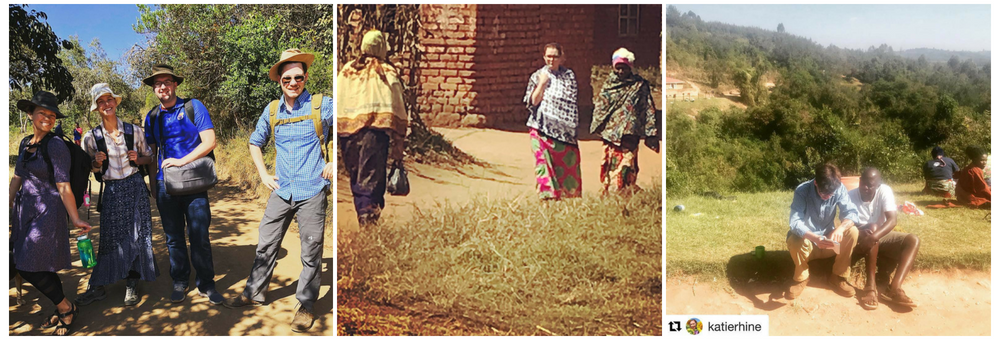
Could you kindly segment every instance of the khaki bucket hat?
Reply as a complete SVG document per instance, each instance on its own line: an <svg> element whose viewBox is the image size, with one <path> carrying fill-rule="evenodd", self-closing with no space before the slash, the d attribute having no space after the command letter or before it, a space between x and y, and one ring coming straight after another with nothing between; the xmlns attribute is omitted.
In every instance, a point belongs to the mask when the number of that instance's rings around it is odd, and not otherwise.
<svg viewBox="0 0 1000 340"><path fill-rule="evenodd" d="M115 100L117 104L120 104L122 100L122 96L115 94L110 87L108 83L99 83L92 86L90 93L92 97L92 105L90 109L92 111L97 111L98 107L96 101L102 96L106 94L110 94Z"/></svg>

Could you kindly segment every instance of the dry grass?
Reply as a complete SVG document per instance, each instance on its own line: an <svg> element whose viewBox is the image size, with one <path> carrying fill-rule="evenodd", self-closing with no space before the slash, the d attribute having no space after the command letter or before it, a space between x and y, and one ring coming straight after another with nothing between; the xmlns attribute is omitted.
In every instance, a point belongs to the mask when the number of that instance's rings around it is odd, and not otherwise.
<svg viewBox="0 0 1000 340"><path fill-rule="evenodd" d="M417 210L412 221L404 224L385 223L353 234L341 234L338 243L338 291L387 305L422 306L437 313L469 320L505 333L521 335L548 334L543 329L558 335L661 335L661 190L644 190L629 199L589 197L552 202L545 208L534 198L504 199L475 198L466 204L441 203L428 210ZM368 326L348 310L339 310L340 321L364 330ZM375 334L385 334L375 324Z"/></svg>

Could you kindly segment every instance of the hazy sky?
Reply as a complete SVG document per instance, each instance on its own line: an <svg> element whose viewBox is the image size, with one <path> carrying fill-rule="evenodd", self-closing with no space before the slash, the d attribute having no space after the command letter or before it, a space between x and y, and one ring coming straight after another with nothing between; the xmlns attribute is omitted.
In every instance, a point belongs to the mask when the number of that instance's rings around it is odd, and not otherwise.
<svg viewBox="0 0 1000 340"><path fill-rule="evenodd" d="M832 45L855 49L861 49L886 43L896 49L931 48L972 51L991 50L990 31L990 5L688 5L673 5L683 14L691 10L705 21L716 21L743 26L754 26L775 31L778 24L783 23L787 33L809 38L824 46Z"/></svg>

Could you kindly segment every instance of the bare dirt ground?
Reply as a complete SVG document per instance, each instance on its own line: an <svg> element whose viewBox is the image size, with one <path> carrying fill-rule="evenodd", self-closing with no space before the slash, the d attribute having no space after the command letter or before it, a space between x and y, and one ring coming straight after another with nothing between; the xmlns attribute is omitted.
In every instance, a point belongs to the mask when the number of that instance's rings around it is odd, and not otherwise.
<svg viewBox="0 0 1000 340"><path fill-rule="evenodd" d="M487 166L469 165L455 168L413 163L405 164L410 175L411 193L404 197L386 195L386 205L381 219L404 221L410 218L414 210L431 206L436 202L464 202L476 195L489 195L493 197L508 197L535 198L534 179L534 160L530 146L530 140L527 133L487 129L456 129L434 128L463 151L485 162ZM580 140L581 158L581 170L584 194L595 194L600 192L599 172L602 156L602 143L599 139ZM341 179L338 183L337 206L337 230L356 231L358 226L349 184ZM660 184L659 179L662 172L662 155L655 153L644 146L640 146L638 184L642 187Z"/></svg>
<svg viewBox="0 0 1000 340"><path fill-rule="evenodd" d="M291 226L282 244L265 306L234 309L209 304L206 297L200 297L193 285L194 280L192 271L192 287L185 302L175 304L170 302L169 295L172 288L165 238L155 202L151 202L153 213L153 247L160 275L155 282L142 282L138 288L143 300L137 306L125 307L123 301L125 289L124 280L106 287L108 294L106 299L80 307L81 313L74 323L75 335L223 335L236 336L247 335L264 336L287 335L333 335L333 240L329 239L324 243L322 280L319 299L313 308L317 318L308 333L300 334L291 331L290 323L297 308L295 293L301 268L299 240L295 221ZM210 233L218 291L228 298L242 292L252 265L258 240L258 227L264 208L256 199L246 197L243 191L220 183L210 194L212 217ZM16 292L11 281L9 292L9 335L49 335L52 329L40 329L40 324L54 309L51 303L35 289L26 283L23 291L25 304L17 305ZM72 250L73 268L59 272L67 298L72 299L86 290L91 270L82 268L74 244ZM91 238L97 239L99 216L92 206L89 221L95 228L90 232ZM100 240L95 240L95 252Z"/></svg>
<svg viewBox="0 0 1000 340"><path fill-rule="evenodd" d="M667 315L710 315L721 314L754 315L769 314L769 334L806 336L831 335L847 336L876 335L910 336L917 335L991 335L991 293L989 272L958 270L932 272L914 272L904 281L903 289L919 306L915 308L899 307L883 303L874 311L867 311L861 308L857 297L845 298L833 292L825 282L825 277L814 277L800 298L788 301L776 293L784 288L773 284L750 285L747 290L738 293L723 282L699 282L689 277L668 277L664 288L666 304L664 308ZM863 287L861 282L855 282L854 287Z"/></svg>

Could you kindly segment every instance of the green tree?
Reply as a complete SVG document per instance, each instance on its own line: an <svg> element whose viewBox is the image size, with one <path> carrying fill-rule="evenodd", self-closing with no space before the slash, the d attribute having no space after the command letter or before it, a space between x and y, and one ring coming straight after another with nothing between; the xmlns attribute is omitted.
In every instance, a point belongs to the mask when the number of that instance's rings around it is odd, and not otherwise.
<svg viewBox="0 0 1000 340"><path fill-rule="evenodd" d="M218 130L222 135L251 128L267 104L281 95L280 87L268 78L268 71L285 49L294 48L315 54L316 60L310 68L307 89L310 93L332 95L332 33L332 5L253 5L231 4L209 5L169 5L151 6L139 5L140 17L134 28L136 32L150 35L149 49L135 48L127 57L134 72L133 79L139 79L147 75L152 64L163 62L174 66L177 73L186 78L178 91L182 96L197 98L205 103L213 115ZM157 102L150 98L147 107Z"/></svg>
<svg viewBox="0 0 1000 340"><path fill-rule="evenodd" d="M100 116L90 111L92 99L89 90L96 83L108 83L114 92L124 98L117 108L117 117L133 123L142 117L140 111L145 104L142 95L127 82L119 69L121 65L117 62L109 59L103 49L99 40L95 38L89 45L89 51L83 47L76 36L69 37L74 47L61 51L58 55L72 76L72 85L75 90L74 95L60 105L60 110L69 117L69 120L86 125L95 126L100 123Z"/></svg>
<svg viewBox="0 0 1000 340"><path fill-rule="evenodd" d="M9 122L22 121L23 117L14 105L16 100L30 97L37 91L46 90L54 93L61 102L73 96L72 77L57 55L61 49L73 48L72 42L57 37L46 22L47 18L46 13L33 10L28 11L25 5L13 5L9 6L9 85L10 89Z"/></svg>
<svg viewBox="0 0 1000 340"><path fill-rule="evenodd" d="M777 32L780 33L785 33L785 28L783 24L784 23L779 23L777 27Z"/></svg>

